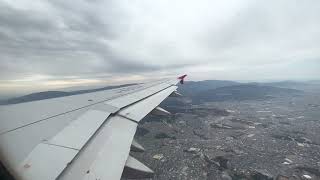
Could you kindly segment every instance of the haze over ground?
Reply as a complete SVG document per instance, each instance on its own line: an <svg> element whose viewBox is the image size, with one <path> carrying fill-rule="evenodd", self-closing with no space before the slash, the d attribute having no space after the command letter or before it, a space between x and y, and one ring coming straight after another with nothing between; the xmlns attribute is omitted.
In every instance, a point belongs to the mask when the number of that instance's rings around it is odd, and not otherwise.
<svg viewBox="0 0 320 180"><path fill-rule="evenodd" d="M64 88L71 86L96 86L139 82L160 77L173 77L182 73L191 74L189 80L220 79L227 80L256 81L305 80L319 79L320 75L320 22L320 1L315 0L305 1L291 0L275 1L249 0L215 1L204 0L196 1L165 1L124 1L102 0L88 1L36 0L31 3L27 0L0 0L0 52L1 56L0 65L0 93L9 95L30 92Z"/></svg>

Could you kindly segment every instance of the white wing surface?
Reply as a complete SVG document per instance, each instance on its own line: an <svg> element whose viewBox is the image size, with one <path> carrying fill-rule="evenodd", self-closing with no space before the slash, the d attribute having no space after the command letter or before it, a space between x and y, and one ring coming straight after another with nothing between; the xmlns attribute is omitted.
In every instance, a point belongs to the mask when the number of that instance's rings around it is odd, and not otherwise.
<svg viewBox="0 0 320 180"><path fill-rule="evenodd" d="M180 81L182 84L184 76L177 78L172 80L168 79L145 84L141 84L127 87L103 91L57 98L4 106L0 106L0 159L7 169L16 179L27 180L43 180L62 179L115 180L120 179L125 167L128 172L133 172L138 176L152 175L153 171L129 155L131 146L137 149L144 150L133 138L139 121L152 111L168 113L157 106L170 95L175 96L180 94L175 92L177 88L176 84Z"/></svg>

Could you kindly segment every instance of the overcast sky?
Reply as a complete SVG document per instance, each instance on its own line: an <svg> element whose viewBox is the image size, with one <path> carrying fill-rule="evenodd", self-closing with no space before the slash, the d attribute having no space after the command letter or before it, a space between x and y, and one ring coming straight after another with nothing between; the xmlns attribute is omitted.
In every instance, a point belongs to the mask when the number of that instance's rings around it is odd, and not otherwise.
<svg viewBox="0 0 320 180"><path fill-rule="evenodd" d="M192 1L184 0L84 0L0 0L0 92L18 90L37 90L66 87L72 85L81 85L117 84L144 80L159 77L169 77L185 73L189 74L190 80L216 79L239 80L300 80L319 79L320 75L320 0L312 0L196 0Z"/></svg>

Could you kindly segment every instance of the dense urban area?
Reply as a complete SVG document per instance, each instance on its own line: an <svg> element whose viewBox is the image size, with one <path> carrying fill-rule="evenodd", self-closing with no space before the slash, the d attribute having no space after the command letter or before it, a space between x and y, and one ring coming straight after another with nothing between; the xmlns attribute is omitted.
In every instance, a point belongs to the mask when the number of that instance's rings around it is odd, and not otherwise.
<svg viewBox="0 0 320 180"><path fill-rule="evenodd" d="M133 156L155 171L154 176L149 179L162 180L174 179L243 180L289 180L320 179L320 90L320 85L319 81L305 82L293 82L289 81L272 83L241 83L230 81L214 81L187 82L179 87L179 91L185 96L177 98L169 97L160 106L171 112L171 116L155 116L151 114L144 118L139 126L135 136L136 140L145 148L146 152L130 152ZM77 94L68 92L42 92L0 102L6 104ZM0 179L10 179L4 169L0 167ZM80 91L81 94L88 91Z"/></svg>
<svg viewBox="0 0 320 180"><path fill-rule="evenodd" d="M257 180L285 180L320 179L320 98L317 85L291 82L285 82L261 84L240 84L232 82L210 81L192 82L180 88L185 97L176 99L170 98L163 103L163 107L172 112L172 117L164 117L148 116L140 126L136 135L137 140L147 149L145 153L132 153L135 157L145 163L155 171L154 179L178 179Z"/></svg>

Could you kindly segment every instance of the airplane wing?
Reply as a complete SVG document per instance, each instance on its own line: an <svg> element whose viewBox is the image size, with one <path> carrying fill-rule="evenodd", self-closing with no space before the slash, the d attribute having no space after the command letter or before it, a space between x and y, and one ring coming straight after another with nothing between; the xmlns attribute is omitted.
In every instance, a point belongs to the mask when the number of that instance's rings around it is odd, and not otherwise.
<svg viewBox="0 0 320 180"><path fill-rule="evenodd" d="M66 179L79 180L84 179L91 180L113 180L120 179L124 171L137 177L152 175L153 171L129 155L130 149L143 151L143 147L136 142L133 138L140 120L152 111L156 114L167 114L168 112L158 106L166 97L179 95L176 91L178 82L183 83L184 75L176 79L169 79L115 89L57 98L10 105L0 106L0 159L10 173L18 180L41 180Z"/></svg>

